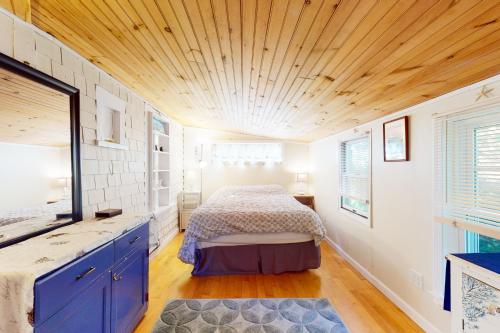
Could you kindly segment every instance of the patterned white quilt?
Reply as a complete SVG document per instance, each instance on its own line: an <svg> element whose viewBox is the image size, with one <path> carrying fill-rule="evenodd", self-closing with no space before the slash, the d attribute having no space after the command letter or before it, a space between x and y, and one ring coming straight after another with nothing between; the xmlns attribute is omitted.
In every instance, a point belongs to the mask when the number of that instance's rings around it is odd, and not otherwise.
<svg viewBox="0 0 500 333"><path fill-rule="evenodd" d="M190 218L188 227L185 233L183 244L178 253L179 259L186 263L194 264L195 252L198 241L205 241L218 236L238 233L287 232L309 233L313 236L317 246L325 236L325 229L317 213L297 201L282 187L278 185L258 185L256 186L231 186L222 188L216 192L201 206L194 211Z"/></svg>

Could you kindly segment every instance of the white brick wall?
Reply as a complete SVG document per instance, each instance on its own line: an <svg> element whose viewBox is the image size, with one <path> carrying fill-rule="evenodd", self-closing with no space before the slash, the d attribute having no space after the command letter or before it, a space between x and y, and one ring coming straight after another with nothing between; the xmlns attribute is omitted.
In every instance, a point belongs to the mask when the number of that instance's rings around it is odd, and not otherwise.
<svg viewBox="0 0 500 333"><path fill-rule="evenodd" d="M125 211L146 211L146 127L145 100L121 84L115 79L92 64L61 43L30 24L23 22L12 15L0 10L0 52L12 57L62 81L80 89L81 132L82 198L85 218L92 217L97 210L108 208L121 208ZM126 102L126 131L128 150L118 150L95 146L97 124L96 119L96 84ZM172 171L172 193L175 197L182 187L182 126L172 123L172 164L178 167ZM162 223L162 237L167 237L177 231L177 209L174 205Z"/></svg>
<svg viewBox="0 0 500 333"><path fill-rule="evenodd" d="M2 35L0 39L0 52L9 56L13 57L13 39L14 33L13 35L14 22L12 18L1 12L0 13L0 31Z"/></svg>

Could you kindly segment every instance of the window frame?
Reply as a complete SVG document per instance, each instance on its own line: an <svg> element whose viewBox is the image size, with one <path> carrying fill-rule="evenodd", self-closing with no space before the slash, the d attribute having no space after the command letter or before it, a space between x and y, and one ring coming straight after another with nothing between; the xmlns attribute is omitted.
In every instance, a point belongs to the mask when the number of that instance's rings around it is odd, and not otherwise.
<svg viewBox="0 0 500 333"><path fill-rule="evenodd" d="M338 151L338 170L339 188L337 200L337 210L351 219L367 227L372 228L372 135L371 130L354 130L354 131L339 139L337 143ZM368 182L367 180L368 187L367 191L368 195L367 204L368 205L367 216L362 215L343 207L342 202L343 195L342 194L342 145L346 142L367 137L368 141Z"/></svg>
<svg viewBox="0 0 500 333"><path fill-rule="evenodd" d="M476 155L477 152L476 147L476 136L477 130L485 127L489 127L492 122L497 122L500 120L500 116L495 113L483 115L481 121L474 120L474 115L473 113L469 119L458 120L467 124L465 129L467 134L467 144L473 147L471 151L474 157L472 159L473 166L468 172L471 174L466 176L473 179L474 185L476 185L478 180L477 174ZM450 202L449 194L452 192L449 188L449 182L454 182L453 176L448 173L442 179L443 185L446 188L445 193L445 197L443 199L444 209L442 213L453 209L453 206ZM469 212L478 214L480 213L494 216L491 218L499 218L500 214L491 210L490 212L488 208L475 207L467 208L471 211ZM449 173L450 164L448 164L449 156L444 156L444 164ZM496 224L483 221L477 225L491 226L495 227ZM483 108L477 111L487 112L495 108L495 106L487 108ZM477 197L477 190L474 190L475 194L470 196L472 201L476 201ZM489 219L479 216L474 216L475 220L481 218L485 220ZM448 127L446 127L446 141L448 138ZM468 113L466 111L465 117Z"/></svg>
<svg viewBox="0 0 500 333"><path fill-rule="evenodd" d="M436 147L436 132L438 124L444 129L439 140L441 141L441 145L446 145L448 139L446 118L452 116L470 112L483 112L500 107L500 100L493 100L483 105L468 107L462 109L446 112L433 114L432 126L433 136L433 155L432 160L433 166L433 202L434 210L433 214L435 217L433 223L433 285L432 292L435 304L442 304L443 301L445 268L445 256L449 253L456 253L468 251L468 241L478 242L478 237L465 229L438 222L436 216L442 215L447 208L448 202L447 184L448 180L448 175L445 170L447 169L447 161L446 150L441 149L439 154L437 154ZM438 160L445 165L439 170L445 174L437 175L436 163ZM439 179L442 191L436 191L436 187Z"/></svg>

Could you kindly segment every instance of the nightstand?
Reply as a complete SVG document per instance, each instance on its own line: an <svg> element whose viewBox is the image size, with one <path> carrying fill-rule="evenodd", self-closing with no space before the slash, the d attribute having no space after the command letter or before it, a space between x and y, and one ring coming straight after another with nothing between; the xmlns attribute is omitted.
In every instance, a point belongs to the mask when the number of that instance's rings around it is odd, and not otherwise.
<svg viewBox="0 0 500 333"><path fill-rule="evenodd" d="M314 197L313 195L294 195L294 198L298 201L304 205L305 205L314 210L315 210Z"/></svg>
<svg viewBox="0 0 500 333"><path fill-rule="evenodd" d="M185 209L180 211L180 230L182 231L186 229L188 225L189 219L194 209Z"/></svg>
<svg viewBox="0 0 500 333"><path fill-rule="evenodd" d="M186 229L188 225L189 219L192 213L201 203L201 192L182 192L181 195L180 206L179 208L180 212L179 227L181 231Z"/></svg>

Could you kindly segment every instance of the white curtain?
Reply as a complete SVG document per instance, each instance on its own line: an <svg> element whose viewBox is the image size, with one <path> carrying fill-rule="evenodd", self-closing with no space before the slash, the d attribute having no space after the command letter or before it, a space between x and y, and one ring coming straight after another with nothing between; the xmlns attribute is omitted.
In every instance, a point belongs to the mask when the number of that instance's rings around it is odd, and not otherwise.
<svg viewBox="0 0 500 333"><path fill-rule="evenodd" d="M243 162L250 162L254 163L261 162L267 163L268 162L274 162L272 163L282 162L282 145L279 143L217 143L212 145L212 155L214 161L234 163Z"/></svg>

